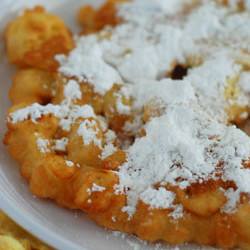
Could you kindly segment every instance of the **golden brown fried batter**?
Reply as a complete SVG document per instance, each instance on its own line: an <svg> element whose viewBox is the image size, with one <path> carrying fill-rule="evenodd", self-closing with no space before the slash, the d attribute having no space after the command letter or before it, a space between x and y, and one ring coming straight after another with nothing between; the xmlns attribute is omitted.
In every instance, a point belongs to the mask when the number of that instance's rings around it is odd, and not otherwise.
<svg viewBox="0 0 250 250"><path fill-rule="evenodd" d="M45 11L43 7L38 6L31 10L27 10L20 16L9 23L6 29L5 36L8 57L10 62L21 67L31 67L38 68L50 71L55 71L58 65L54 58L55 54L64 54L74 47L71 35L64 23L60 18Z"/></svg>
<svg viewBox="0 0 250 250"><path fill-rule="evenodd" d="M123 195L115 195L113 189L114 184L118 183L118 177L111 171L98 168L95 162L89 162L89 166L85 165L83 160L80 168L76 167L68 168L62 156L51 153L45 156L35 148L33 131L37 131L47 138L51 138L55 132L57 124L54 118L44 117L35 125L30 121L23 122L15 125L10 125L8 134L5 141L12 155L20 162L23 175L29 181L31 190L38 197L55 199L59 204L67 207L80 209L85 212L100 225L116 230L132 233L137 235L141 238L146 240L153 241L164 240L170 243L175 244L187 242L194 242L207 245L215 245L225 248L230 248L237 245L242 247L242 249L248 249L250 212L249 199L243 197L237 213L230 215L221 213L219 210L225 203L225 198L220 191L221 183L209 183L200 185L196 185L186 190L182 190L176 186L171 188L177 195L177 202L183 204L185 210L183 218L176 221L167 215L173 211L166 209L153 209L141 202L138 205L135 215L129 220L127 214L121 210L126 205L126 197ZM93 183L105 187L105 192L89 192ZM79 162L73 154L69 159ZM81 152L79 148L75 148L74 152ZM111 164L107 159L104 166ZM23 148L18 151L18 145ZM78 145L82 145L79 140ZM119 158L114 156L119 162ZM25 134L24 131L30 131Z"/></svg>
<svg viewBox="0 0 250 250"><path fill-rule="evenodd" d="M119 147L116 151L104 158L100 157L103 149L94 143L84 143L78 132L80 126L85 121L102 145L106 143L105 134L107 130L96 117L77 119L69 131L62 131L57 117L50 114L46 114L34 122L29 119L16 123L8 122L8 130L4 142L13 158L18 161L23 176L29 184L32 193L42 198L52 199L62 206L74 209L80 209L85 212L100 225L112 229L134 234L145 240L153 242L162 240L172 244L179 244L189 242L204 245L212 245L227 249L237 247L244 249L250 249L250 210L249 197L241 193L241 200L236 213L228 214L220 211L227 201L221 187L236 188L233 184L220 181L196 183L185 189L169 185L167 189L173 191L176 196L175 204L181 204L184 208L183 217L177 220L170 216L174 209L162 209L152 208L140 201L132 218L123 210L127 197L123 194L114 192L114 186L120 181L115 170L127 160L125 151ZM49 73L56 70L57 64L54 59L54 54L67 53L73 46L71 35L63 23L59 18L45 12L43 8L37 7L32 10L28 10L22 15L9 24L6 31L6 38L7 50L10 62L22 67L29 68L17 71L10 92L10 98L13 103L12 112L35 102L42 104L50 103L59 104L65 99L64 93L65 83L69 80L60 75ZM81 105L90 104L98 115L102 115L106 118L104 122L106 126L119 134L124 133L123 129L125 122L133 119L132 114L119 114L116 99L121 98L121 104L130 107L133 101L119 93L121 86L116 84L103 96L94 92L94 88L86 82L81 82L80 87L82 97L72 102ZM119 0L108 0L100 9L96 10L90 6L85 6L79 11L78 20L83 27L83 34L96 32L108 25L114 26L121 22L116 13L116 4L125 1ZM144 122L160 115L162 110L153 103L144 106L143 115ZM14 234L15 240L10 239L8 235L0 236L0 243L7 247L13 244L17 250L23 250L23 243L19 241L20 235ZM53 141L67 136L68 142L65 151L59 152L52 147ZM49 141L49 150L46 154L37 147L37 137ZM101 192L93 189L93 184L103 187ZM231 116L235 118L238 112L238 108ZM67 161L73 162L72 166L67 166ZM230 95L233 91L227 91L226 95ZM145 131L141 131L141 136L145 136Z"/></svg>
<svg viewBox="0 0 250 250"><path fill-rule="evenodd" d="M11 101L14 105L24 102L29 103L35 103L35 102L43 104L49 103L52 97L52 93L53 85L55 81L55 75L52 73L37 69L32 68L28 69L22 69L17 71L13 79L13 83L9 92L9 96Z"/></svg>
<svg viewBox="0 0 250 250"><path fill-rule="evenodd" d="M87 34L96 32L101 30L106 26L113 26L117 25L121 21L116 12L116 5L119 3L125 2L128 0L107 0L101 7L96 10L90 5L85 6L80 9L77 16L77 19L79 23L83 28L83 34Z"/></svg>

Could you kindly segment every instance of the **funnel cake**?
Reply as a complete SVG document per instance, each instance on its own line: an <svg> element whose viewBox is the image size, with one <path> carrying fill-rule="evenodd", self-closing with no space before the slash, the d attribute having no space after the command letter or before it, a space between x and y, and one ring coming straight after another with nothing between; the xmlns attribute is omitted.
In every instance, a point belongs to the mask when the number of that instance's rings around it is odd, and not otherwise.
<svg viewBox="0 0 250 250"><path fill-rule="evenodd" d="M27 11L8 25L5 37L10 61L20 67L15 75L10 92L10 98L13 104L7 118L8 131L4 141L14 159L19 163L22 176L28 181L32 193L39 197L55 200L61 206L84 211L97 223L107 228L137 235L141 239L153 242L164 241L171 244L193 243L220 247L226 249L235 248L250 249L250 137L239 128L248 120L250 99L250 46L250 1L212 1L184 0L152 1L148 0L120 1L107 1L99 10L86 5L80 10L77 18L83 29L81 35L72 40L71 35L59 19L39 8ZM37 30L27 29L30 16L41 19L41 26L52 28L42 29L42 39L32 40L34 46L12 48L12 41L27 41L36 35ZM53 44L59 35L65 38L58 48L51 46L48 53L43 44ZM23 29L21 39L14 31L16 26ZM39 49L39 55L37 60L29 56L36 54ZM53 28L54 22L61 24Z"/></svg>

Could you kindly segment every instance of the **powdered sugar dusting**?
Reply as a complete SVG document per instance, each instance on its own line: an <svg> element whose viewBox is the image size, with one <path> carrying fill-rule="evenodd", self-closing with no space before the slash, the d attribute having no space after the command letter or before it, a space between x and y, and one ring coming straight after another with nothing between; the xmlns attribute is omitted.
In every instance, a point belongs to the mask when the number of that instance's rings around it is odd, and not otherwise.
<svg viewBox="0 0 250 250"><path fill-rule="evenodd" d="M96 41L96 37L90 36L86 37L79 38L76 48L72 50L68 57L61 55L56 57L59 62L60 62L61 66L59 70L63 75L77 77L81 81L92 83L96 91L102 94L110 88L114 83L118 83L122 82L121 78L115 69L110 65L106 63L103 59L103 53L100 47Z"/></svg>
<svg viewBox="0 0 250 250"><path fill-rule="evenodd" d="M204 63L199 66L195 68L190 70L188 75L185 79L191 82L194 88L199 100L200 104L204 109L212 115L210 116L216 116L217 119L227 119L227 115L225 112L225 108L227 105L226 99L224 95L225 90L229 84L230 80L237 77L240 73L241 67L235 63L232 57L225 52L221 51L223 52L215 53L212 57L207 59Z"/></svg>
<svg viewBox="0 0 250 250"><path fill-rule="evenodd" d="M68 143L68 139L67 137L63 137L63 138L55 140L54 143L53 149L56 151L63 152L67 151L66 150L67 145Z"/></svg>
<svg viewBox="0 0 250 250"><path fill-rule="evenodd" d="M54 114L56 116L61 116L61 108L59 105L55 105L49 104L45 106L40 105L40 104L35 103L30 106L20 109L14 112L9 115L9 121L13 123L15 123L20 122L25 120L30 119L35 122L37 120L43 116L44 115L50 114Z"/></svg>
<svg viewBox="0 0 250 250"><path fill-rule="evenodd" d="M175 206L173 211L170 213L170 217L171 217L175 220L177 220L183 217L183 211L184 209L182 205L179 205Z"/></svg>
<svg viewBox="0 0 250 250"><path fill-rule="evenodd" d="M192 100L195 100L195 93L193 88L188 80L178 81L174 81L170 79L164 79L160 81L146 80L142 80L138 81L136 85L133 87L132 94L135 100L134 104L135 108L140 108L151 101L156 99L162 102L166 105L168 104L188 103Z"/></svg>
<svg viewBox="0 0 250 250"><path fill-rule="evenodd" d="M34 103L34 104L18 110L10 114L8 118L9 121L15 124L16 123L24 121L29 119L35 122L42 117L46 115L53 115L59 119L60 121L60 125L64 130L69 131L72 124L73 123L79 118L85 118L94 117L95 115L93 110L91 106L87 105L81 106L62 103L61 105L57 105L49 104L44 106L36 103Z"/></svg>
<svg viewBox="0 0 250 250"><path fill-rule="evenodd" d="M140 199L147 204L151 204L149 205L153 208L170 208L175 198L175 195L171 192L168 191L164 188L159 188L158 190L151 188L149 188L140 194Z"/></svg>
<svg viewBox="0 0 250 250"><path fill-rule="evenodd" d="M67 160L65 162L67 166L71 168L72 167L74 166L74 162Z"/></svg>
<svg viewBox="0 0 250 250"><path fill-rule="evenodd" d="M44 153L49 153L50 151L49 146L50 144L49 140L46 139L38 138L36 142L37 142L37 146L40 152L46 154Z"/></svg>
<svg viewBox="0 0 250 250"><path fill-rule="evenodd" d="M71 100L80 99L82 98L82 94L78 83L74 80L70 80L67 84L64 89L64 95L66 98L67 99Z"/></svg>
<svg viewBox="0 0 250 250"><path fill-rule="evenodd" d="M90 195L92 192L102 192L106 190L106 188L102 186L100 186L95 183L93 183L92 187L87 190L87 191Z"/></svg>
<svg viewBox="0 0 250 250"><path fill-rule="evenodd" d="M184 8L185 4L189 4L193 2L192 0L171 0L165 1L157 0L153 1L147 0L135 0L131 3L127 3L122 5L119 10L119 14L127 21L131 22L132 21L138 24L145 25L147 25L150 19L155 19L164 16L170 16L176 14Z"/></svg>
<svg viewBox="0 0 250 250"><path fill-rule="evenodd" d="M165 202L162 206L170 208L174 198L174 194L170 195L170 192L165 193L160 189L148 192L155 184L166 185L166 184L177 185L183 189L193 183L199 182L200 179L204 180L215 179L216 167L221 161L224 165L224 173L222 178L226 180L231 180L235 182L241 192L250 192L250 186L246 181L249 176L250 171L242 166L242 161L247 160L250 154L250 141L247 135L234 127L228 127L209 118L206 113L196 110L196 106L173 105L168 107L165 115L153 119L145 126L146 136L137 139L133 145L128 150L128 162L122 165L119 172L120 183L117 188L118 192L125 192L128 196L128 206L125 210L131 215L135 211L136 205L139 199L152 206L161 204L160 200ZM155 197L153 200L149 197Z"/></svg>
<svg viewBox="0 0 250 250"><path fill-rule="evenodd" d="M239 200L240 196L240 192L241 191L237 190L236 191L231 188L225 191L225 196L226 196L228 200L227 202L222 209L223 212L228 213L234 213L236 209L237 203Z"/></svg>
<svg viewBox="0 0 250 250"><path fill-rule="evenodd" d="M98 134L97 127L96 129L97 124L95 120L89 120L87 119L82 122L81 123L77 131L78 135L82 137L83 141L83 143L86 145L90 145L88 144L92 143L100 147L103 145L101 145L101 141L97 136L97 132Z"/></svg>
<svg viewBox="0 0 250 250"><path fill-rule="evenodd" d="M101 156L101 159L105 159L111 155L115 152L116 152L117 148L112 144L108 144L104 146Z"/></svg>
<svg viewBox="0 0 250 250"><path fill-rule="evenodd" d="M215 1L172 0L166 1L134 0L118 5L118 14L123 20L119 26L106 28L99 33L76 38L76 46L68 56L60 55L55 57L60 64L59 73L66 77L76 79L67 81L64 90L65 100L59 105L50 104L43 106L37 103L9 114L9 121L14 124L29 119L34 122L46 115L52 115L56 117L62 129L69 131L74 123L81 117L77 134L82 137L84 145L94 144L102 149L101 160L105 160L119 148L115 143L116 135L106 127L106 120L96 116L89 105L74 105L74 100L80 99L85 95L81 91L80 83L91 84L96 93L103 95L116 83L123 87L116 93L117 101L115 105L118 113L127 115L133 118L125 123L125 132L130 132L135 138L135 142L126 149L127 161L118 169L119 182L115 187L115 192L127 194L127 205L122 209L132 217L140 199L152 209L170 209L169 216L178 221L184 213L182 205L177 203L176 194L168 189L169 186L177 186L183 190L194 183L212 180L232 181L235 185L235 189L223 190L228 201L220 211L228 213L235 212L241 193L250 193L250 169L245 168L243 162L249 160L250 152L250 141L248 136L234 126L229 125L228 111L232 105L245 109L240 117L247 117L245 110L249 108L250 78L245 64L238 61L243 53L250 52L250 16L248 11L237 12L238 1L228 1L229 8ZM177 64L190 68L181 80L170 79L171 73ZM144 120L146 107L154 105L161 111L156 115ZM54 150L65 151L67 142L62 139L55 142ZM41 152L47 152L48 142L44 139L38 139L37 144ZM104 142L99 138L95 119L99 119L104 133ZM124 105L123 96L132 100L132 105ZM90 192L99 191L103 188L94 184ZM250 7L249 1L244 1L245 10Z"/></svg>
<svg viewBox="0 0 250 250"><path fill-rule="evenodd" d="M239 86L243 89L243 91L249 95L250 93L250 72L243 72L240 76L239 82Z"/></svg>

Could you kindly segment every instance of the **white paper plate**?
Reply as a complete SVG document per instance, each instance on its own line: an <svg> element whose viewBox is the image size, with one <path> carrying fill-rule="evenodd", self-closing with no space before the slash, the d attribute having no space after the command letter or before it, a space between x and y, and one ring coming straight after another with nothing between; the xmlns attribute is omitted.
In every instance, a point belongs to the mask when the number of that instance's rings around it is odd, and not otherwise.
<svg viewBox="0 0 250 250"><path fill-rule="evenodd" d="M22 226L47 243L56 248L62 250L112 250L167 249L178 249L174 247L161 247L154 245L146 245L133 237L115 235L108 231L98 227L81 213L76 214L75 212L60 208L51 202L37 199L31 195L24 180L20 177L17 164L10 158L3 144L0 142L0 207L11 217ZM45 5L48 9L61 16L70 27L75 31L77 30L74 20L77 7L86 3L99 4L102 0L45 0L20 0L16 1L8 0L1 0L0 5L0 29L3 30L4 25L20 11L23 6L31 6L38 3ZM8 63L4 55L3 41L1 34L0 51L0 140L2 141L5 131L5 117L6 111L10 104L7 95L11 82L11 76L14 70ZM201 249L200 247L186 246L180 249ZM212 248L202 248L206 250Z"/></svg>

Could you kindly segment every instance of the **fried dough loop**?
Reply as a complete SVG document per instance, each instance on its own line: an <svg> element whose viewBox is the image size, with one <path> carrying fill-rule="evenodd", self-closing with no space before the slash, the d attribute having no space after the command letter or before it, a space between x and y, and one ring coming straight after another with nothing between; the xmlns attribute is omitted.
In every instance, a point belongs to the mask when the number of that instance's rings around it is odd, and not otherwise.
<svg viewBox="0 0 250 250"><path fill-rule="evenodd" d="M245 43L239 44L234 29L236 24L250 23L247 2L239 0L234 7L227 1L214 1L210 2L187 0L145 2L141 0L127 1L109 0L98 10L88 6L83 7L78 14L78 20L83 27L83 36L76 39L74 44L70 33L62 21L39 7L27 11L8 25L5 36L8 56L11 63L23 68L17 71L9 94L13 105L10 109L7 120L8 131L4 141L12 157L19 163L22 175L28 182L32 193L39 197L55 200L59 205L73 209L81 209L99 224L111 229L131 233L151 242L162 240L172 244L180 244L189 242L226 248L240 247L244 249L250 248L250 192L249 179L250 141L248 136L231 124L243 125L249 116L250 77L248 56L243 61L243 54L248 48ZM186 72L180 77L171 79L177 65L182 65ZM243 37L250 42L250 33L242 28ZM12 47L17 40L17 47ZM202 29L200 23L205 25Z"/></svg>
<svg viewBox="0 0 250 250"><path fill-rule="evenodd" d="M53 57L57 54L69 52L73 47L73 43L71 35L69 31L65 26L62 20L57 16L47 13L43 7L38 6L33 9L27 10L20 16L11 22L9 24L6 29L6 44L9 61L21 67L34 67L50 71L55 71L58 65L58 64Z"/></svg>

